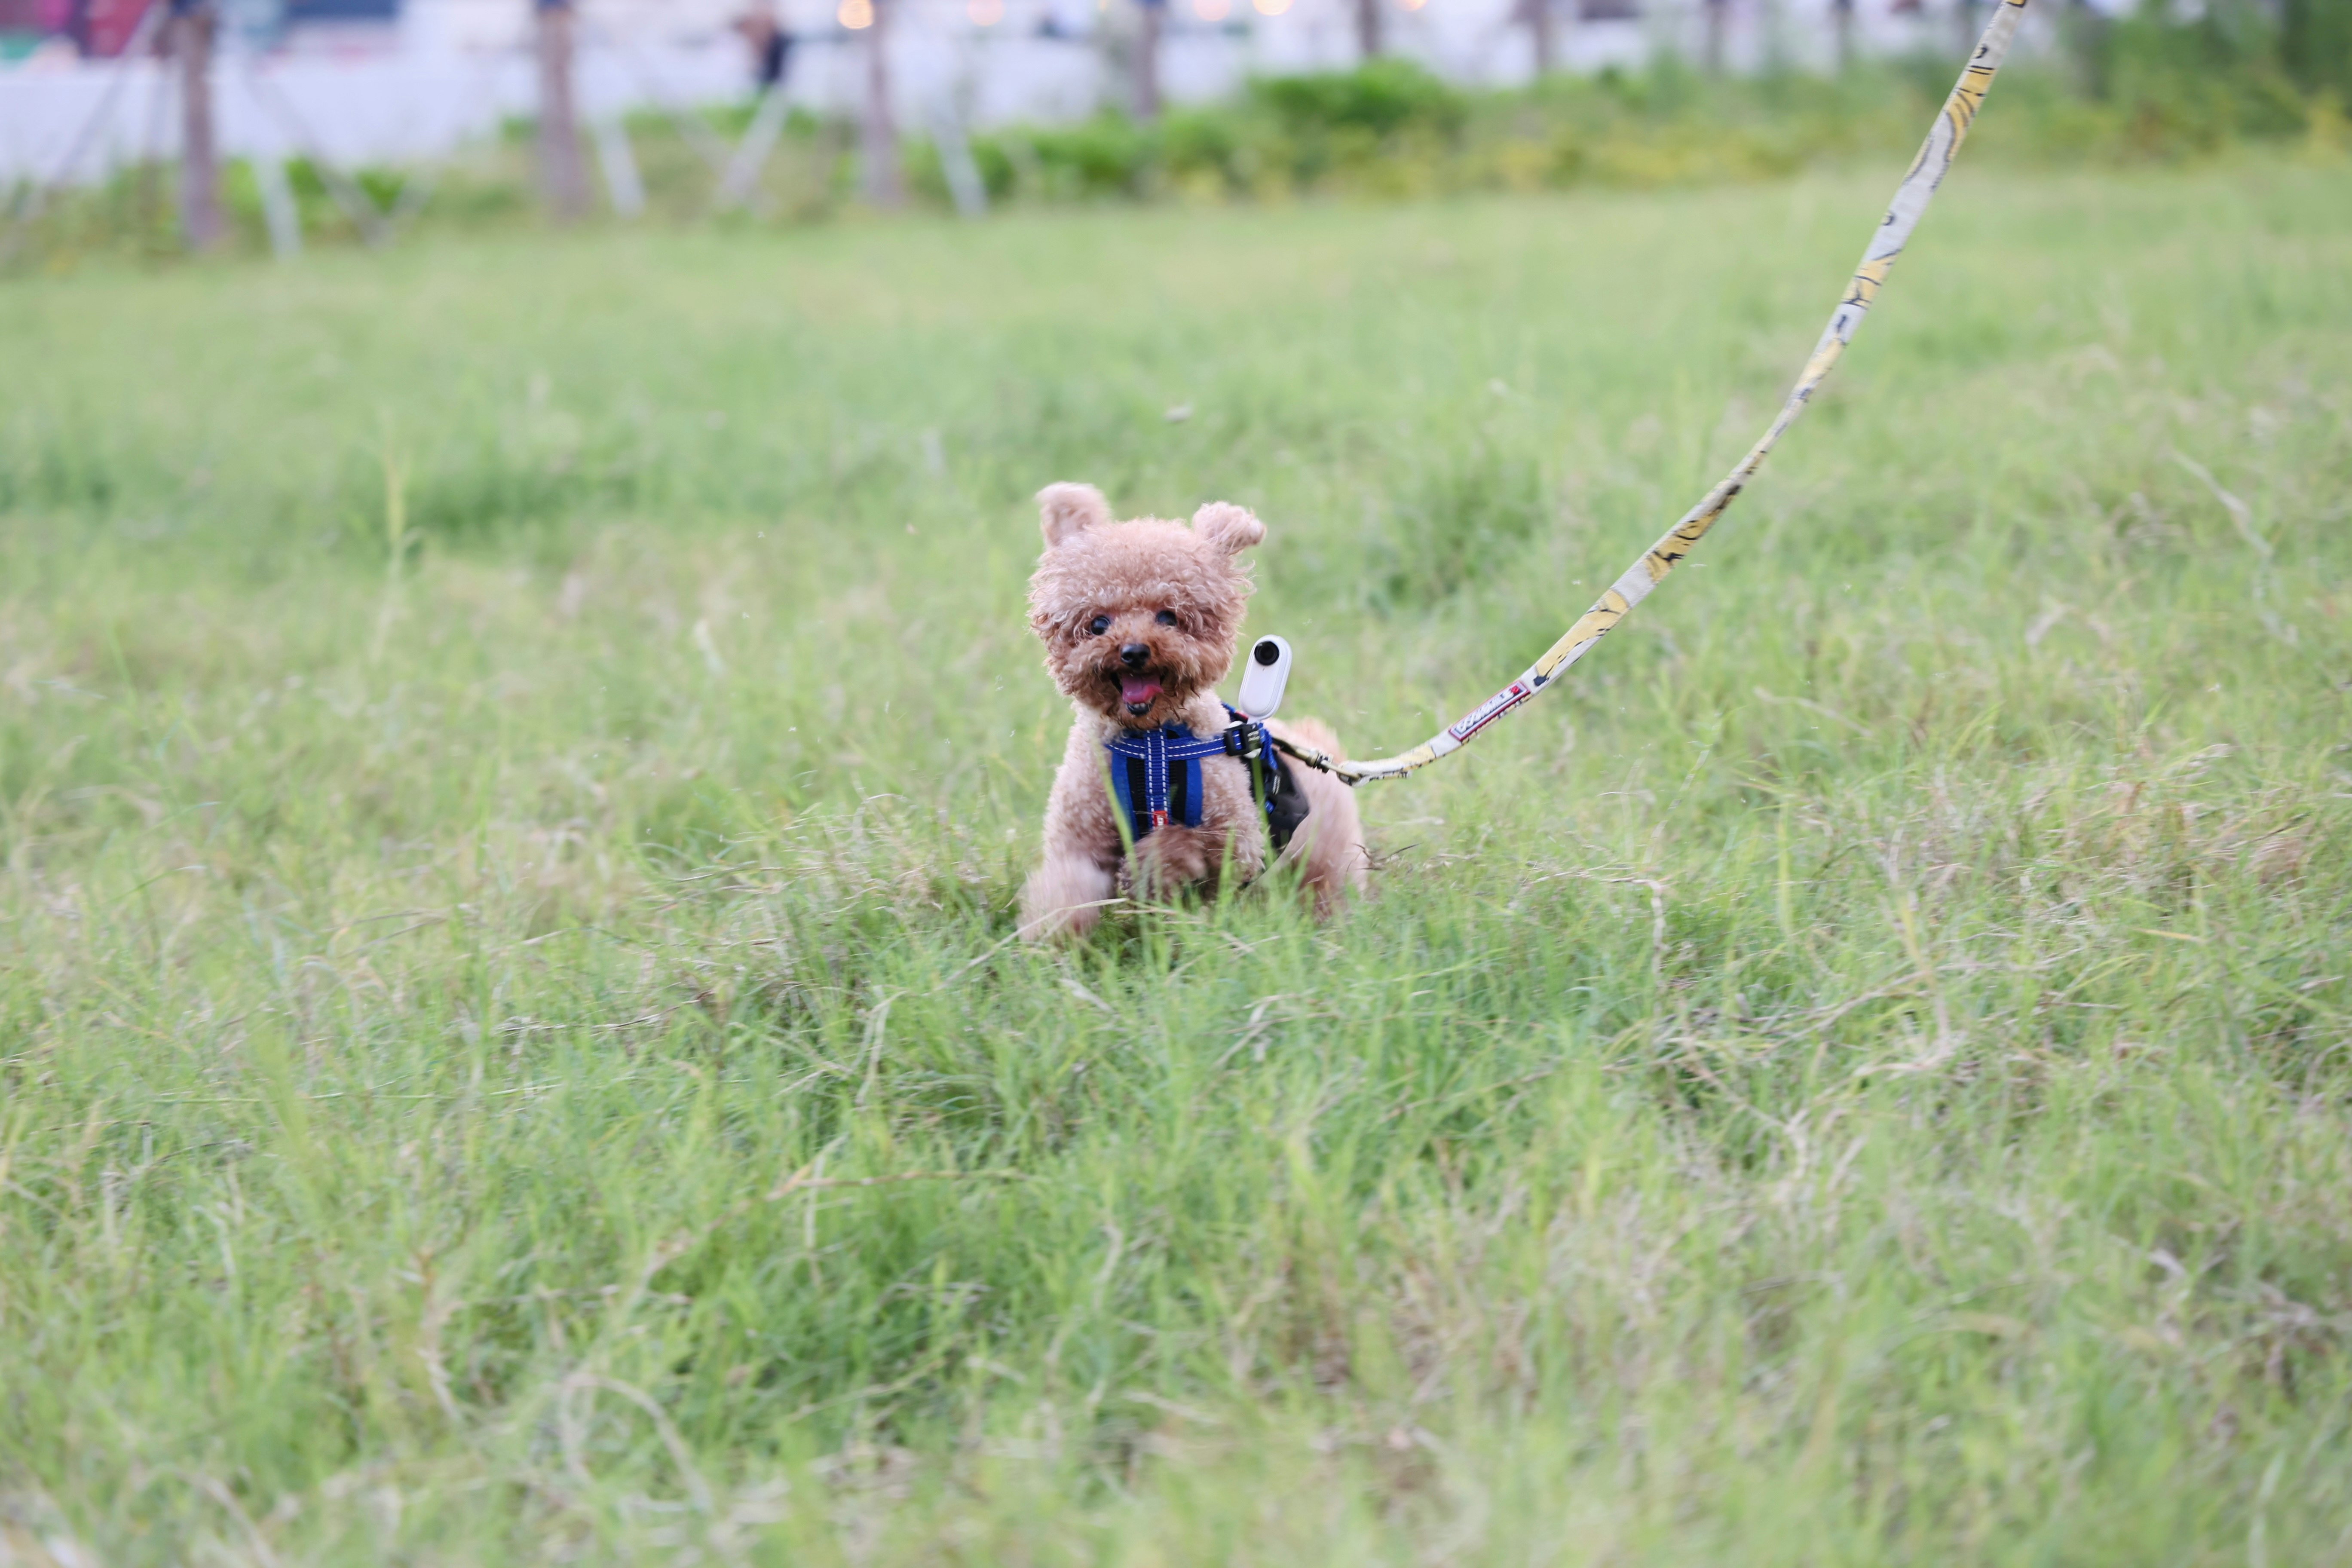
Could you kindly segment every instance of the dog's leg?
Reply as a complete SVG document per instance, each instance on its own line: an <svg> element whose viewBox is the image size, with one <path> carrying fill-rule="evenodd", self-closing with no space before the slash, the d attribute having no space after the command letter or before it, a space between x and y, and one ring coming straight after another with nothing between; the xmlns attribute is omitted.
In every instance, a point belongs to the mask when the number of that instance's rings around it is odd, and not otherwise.
<svg viewBox="0 0 2352 1568"><path fill-rule="evenodd" d="M1050 847L1045 860L1028 878L1022 891L1020 933L1024 940L1034 941L1082 937L1100 921L1104 902L1111 899L1114 889L1112 873L1088 856L1076 852L1055 853Z"/></svg>
<svg viewBox="0 0 2352 1568"><path fill-rule="evenodd" d="M1329 917L1348 896L1364 890L1370 861L1354 791L1337 778L1294 762L1288 769L1291 777L1307 793L1310 812L1283 857L1299 865L1302 884L1313 893L1318 916ZM1344 756L1336 736L1327 726L1308 718L1274 726L1277 732L1338 758Z"/></svg>
<svg viewBox="0 0 2352 1568"><path fill-rule="evenodd" d="M1298 832L1307 842L1302 863L1302 883L1313 891L1318 917L1329 918L1349 896L1362 893L1367 884L1369 857L1352 793L1346 784L1338 784L1330 798L1315 798L1312 814Z"/></svg>
<svg viewBox="0 0 2352 1568"><path fill-rule="evenodd" d="M1081 937L1093 929L1117 891L1114 877L1122 846L1102 779L1099 742L1094 727L1082 718L1074 727L1047 802L1044 825L1042 862L1027 879L1021 897L1021 936L1032 942Z"/></svg>

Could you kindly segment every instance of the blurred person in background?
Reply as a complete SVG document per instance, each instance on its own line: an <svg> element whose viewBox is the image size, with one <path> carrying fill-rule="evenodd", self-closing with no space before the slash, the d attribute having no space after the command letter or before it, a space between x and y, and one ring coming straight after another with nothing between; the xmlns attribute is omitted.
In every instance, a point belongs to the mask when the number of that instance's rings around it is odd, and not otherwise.
<svg viewBox="0 0 2352 1568"><path fill-rule="evenodd" d="M773 0L758 0L731 25L744 38L751 53L757 90L762 94L780 88L785 78L794 40L793 35L782 26Z"/></svg>

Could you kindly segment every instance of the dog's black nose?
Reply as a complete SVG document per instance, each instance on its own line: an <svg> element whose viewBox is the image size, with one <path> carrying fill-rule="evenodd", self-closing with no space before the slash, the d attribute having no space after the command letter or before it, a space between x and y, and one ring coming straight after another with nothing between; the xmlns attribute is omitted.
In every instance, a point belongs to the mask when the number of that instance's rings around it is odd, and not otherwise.
<svg viewBox="0 0 2352 1568"><path fill-rule="evenodd" d="M1150 652L1147 646L1139 643L1129 643L1122 646L1119 652L1122 661L1129 667L1139 667L1147 661Z"/></svg>

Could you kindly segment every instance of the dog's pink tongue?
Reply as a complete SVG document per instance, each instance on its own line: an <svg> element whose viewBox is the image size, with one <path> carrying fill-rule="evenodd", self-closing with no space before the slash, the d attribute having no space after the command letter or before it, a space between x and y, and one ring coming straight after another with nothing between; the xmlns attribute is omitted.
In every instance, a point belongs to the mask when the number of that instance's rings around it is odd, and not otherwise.
<svg viewBox="0 0 2352 1568"><path fill-rule="evenodd" d="M1161 686L1157 680L1130 677L1123 679L1121 689L1122 701L1129 705L1149 704L1161 692Z"/></svg>

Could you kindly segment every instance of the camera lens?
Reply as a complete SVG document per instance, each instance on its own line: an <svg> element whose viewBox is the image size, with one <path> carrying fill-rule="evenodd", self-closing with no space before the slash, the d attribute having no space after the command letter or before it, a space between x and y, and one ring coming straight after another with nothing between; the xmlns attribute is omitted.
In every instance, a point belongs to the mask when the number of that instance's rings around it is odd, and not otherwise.
<svg viewBox="0 0 2352 1568"><path fill-rule="evenodd" d="M1280 652L1277 643L1271 639L1265 639L1257 644L1254 651L1255 661L1261 666L1271 666L1278 661Z"/></svg>

